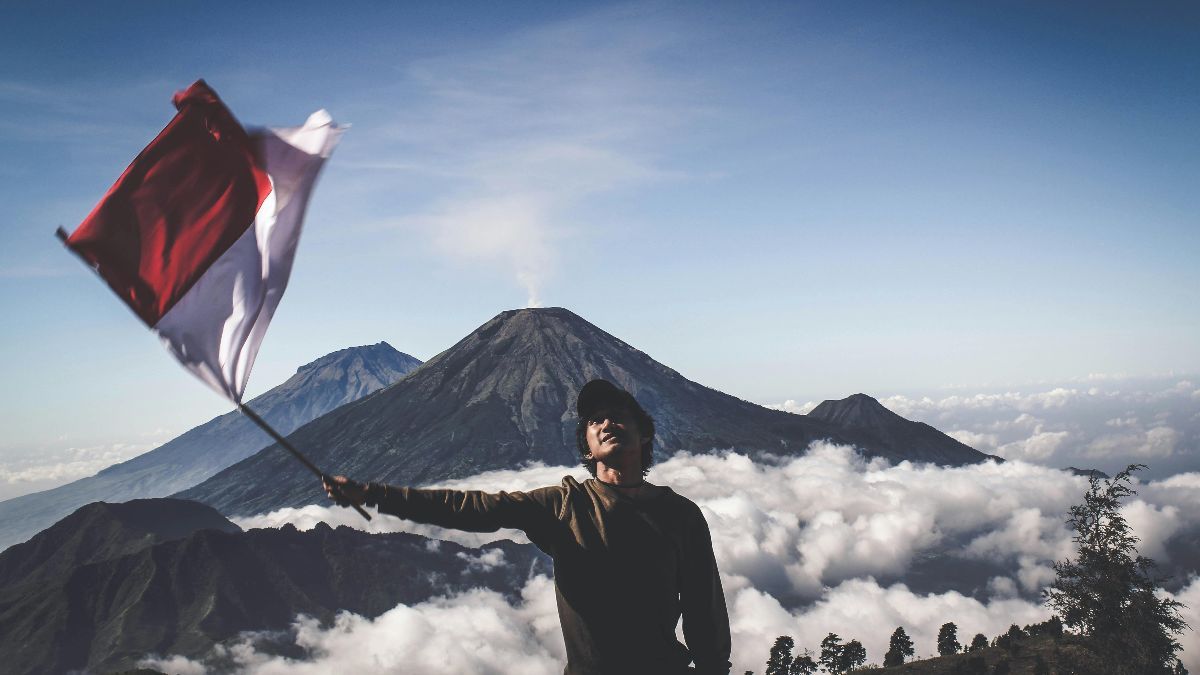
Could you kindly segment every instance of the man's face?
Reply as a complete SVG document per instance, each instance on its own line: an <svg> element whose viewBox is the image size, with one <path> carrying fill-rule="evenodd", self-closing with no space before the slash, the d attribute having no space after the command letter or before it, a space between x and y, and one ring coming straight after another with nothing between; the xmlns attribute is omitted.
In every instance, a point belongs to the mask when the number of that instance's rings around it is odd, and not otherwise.
<svg viewBox="0 0 1200 675"><path fill-rule="evenodd" d="M593 459L609 465L631 461L635 458L640 468L641 456L641 448L644 438L634 415L624 407L605 407L591 415L587 421L586 441Z"/></svg>

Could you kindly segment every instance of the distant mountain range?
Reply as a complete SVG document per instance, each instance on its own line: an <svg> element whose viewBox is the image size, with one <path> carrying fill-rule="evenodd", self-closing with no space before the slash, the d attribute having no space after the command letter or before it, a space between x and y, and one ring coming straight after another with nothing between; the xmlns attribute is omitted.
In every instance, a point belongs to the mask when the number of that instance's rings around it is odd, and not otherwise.
<svg viewBox="0 0 1200 675"><path fill-rule="evenodd" d="M335 530L324 524L304 533L291 528L242 531L206 505L171 498L85 506L35 537L0 554L0 662L4 673L19 675L76 671L101 672L129 669L148 654L197 656L247 630L286 630L298 613L314 617L327 625L339 609L374 618L401 603L415 604L435 596L484 587L512 597L532 574L551 574L549 560L531 545L500 541L475 550L410 534L369 534L343 527Z"/></svg>
<svg viewBox="0 0 1200 675"><path fill-rule="evenodd" d="M56 488L0 502L0 550L25 539L87 503L99 501L118 502L140 498L165 496L196 484L269 444L271 439L236 410L205 423L147 453L108 468L92 476ZM249 402L249 406L284 435L340 406L362 398L401 379L422 363L383 342L375 345L350 348L331 353L302 367L290 379Z"/></svg>
<svg viewBox="0 0 1200 675"><path fill-rule="evenodd" d="M579 388L591 378L604 377L633 392L657 422L656 453L661 458L680 450L703 452L733 448L754 454L799 455L814 441L825 439L856 447L869 456L953 465L981 462L989 457L926 425L899 418L869 396L857 395L841 401L827 401L807 416L765 408L688 380L675 371L563 308L511 310L500 314L402 380L375 395L340 408L296 430L290 440L312 452L312 460L329 471L369 480L414 485L467 476L491 469L511 469L536 460L554 465L576 465L574 398ZM324 500L312 475L279 448L269 447L175 496L204 502L229 515L247 515Z"/></svg>

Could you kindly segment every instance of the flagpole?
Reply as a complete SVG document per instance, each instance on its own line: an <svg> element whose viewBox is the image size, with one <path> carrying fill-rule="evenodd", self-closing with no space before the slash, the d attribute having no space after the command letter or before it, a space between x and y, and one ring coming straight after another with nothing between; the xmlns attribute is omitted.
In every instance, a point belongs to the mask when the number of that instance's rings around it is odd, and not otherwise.
<svg viewBox="0 0 1200 675"><path fill-rule="evenodd" d="M280 445L286 449L307 468L314 474L332 488L336 496L340 496L340 491L334 482L314 464L294 447L282 436L245 404L239 402L238 407L241 412L254 422ZM369 522L373 518L358 504L353 502L348 503Z"/></svg>

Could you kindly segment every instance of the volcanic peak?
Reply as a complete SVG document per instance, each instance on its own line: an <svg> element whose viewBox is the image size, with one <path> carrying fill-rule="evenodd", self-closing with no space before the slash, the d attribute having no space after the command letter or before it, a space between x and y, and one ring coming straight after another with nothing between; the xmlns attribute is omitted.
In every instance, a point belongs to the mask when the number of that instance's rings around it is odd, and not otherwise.
<svg viewBox="0 0 1200 675"><path fill-rule="evenodd" d="M862 393L857 393L840 400L826 400L809 412L807 416L841 426L865 428L887 426L905 420L881 404L877 399Z"/></svg>

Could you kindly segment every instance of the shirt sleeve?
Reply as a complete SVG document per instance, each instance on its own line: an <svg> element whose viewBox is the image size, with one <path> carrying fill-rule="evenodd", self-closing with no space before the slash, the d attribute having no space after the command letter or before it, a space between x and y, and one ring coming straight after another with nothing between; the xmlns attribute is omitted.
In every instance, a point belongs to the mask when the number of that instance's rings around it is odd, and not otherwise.
<svg viewBox="0 0 1200 675"><path fill-rule="evenodd" d="M373 484L368 487L368 504L374 503L380 512L423 523L467 531L490 532L502 528L522 529L533 539L539 539L555 524L563 502L563 489L553 487L540 488L529 492L508 492L488 493L480 491L468 491L408 488Z"/></svg>
<svg viewBox="0 0 1200 675"><path fill-rule="evenodd" d="M693 504L695 523L690 527L680 593L684 637L695 664L698 675L726 675L730 669L731 642L728 615L721 583L713 551L710 532L702 513Z"/></svg>

